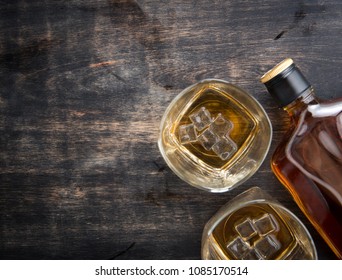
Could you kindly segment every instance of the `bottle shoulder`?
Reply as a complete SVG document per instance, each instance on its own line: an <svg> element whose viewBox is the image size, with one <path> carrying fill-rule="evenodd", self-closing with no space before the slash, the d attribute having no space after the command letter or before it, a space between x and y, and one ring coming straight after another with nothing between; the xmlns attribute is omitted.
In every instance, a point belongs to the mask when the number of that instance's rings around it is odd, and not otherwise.
<svg viewBox="0 0 342 280"><path fill-rule="evenodd" d="M312 136L313 131L317 130L322 131L336 128L335 129L338 133L337 137L342 139L342 100L340 101L319 103L307 105L299 114L293 117L293 127L290 128L287 134L291 133L291 137L288 138L290 139L293 137L303 137L306 135Z"/></svg>
<svg viewBox="0 0 342 280"><path fill-rule="evenodd" d="M337 117L342 111L342 99L340 100L336 100L332 102L326 102L309 105L308 105L306 110L312 117L313 118L318 118Z"/></svg>
<svg viewBox="0 0 342 280"><path fill-rule="evenodd" d="M322 149L336 157L340 160L342 160L342 102L337 103L326 103L310 105L301 113L293 129L291 134L288 139L286 146L286 153L296 153L304 151L310 151L313 155L315 151L314 149L317 144ZM317 156L322 155L317 152Z"/></svg>
<svg viewBox="0 0 342 280"><path fill-rule="evenodd" d="M292 118L293 122L292 125L285 134L283 139L276 149L273 158L273 163L286 157L300 166L304 165L309 161L317 162L326 161L326 157L331 158L342 168L342 100L338 101L332 102L326 102L308 105L299 115Z"/></svg>

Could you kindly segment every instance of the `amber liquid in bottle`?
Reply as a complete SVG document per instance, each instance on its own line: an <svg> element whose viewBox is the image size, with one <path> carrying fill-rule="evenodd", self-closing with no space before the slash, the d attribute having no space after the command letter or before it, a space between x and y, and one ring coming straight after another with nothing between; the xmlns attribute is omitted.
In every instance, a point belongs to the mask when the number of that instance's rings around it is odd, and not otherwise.
<svg viewBox="0 0 342 280"><path fill-rule="evenodd" d="M298 116L292 116L297 128L288 132L288 137L285 137L283 142L277 148L272 158L272 168L274 172L280 180L287 188L293 196L299 206L335 253L340 258L342 258L342 209L341 205L342 189L342 135L339 134L338 127L340 120L336 117L332 116L320 117L314 117L309 111L304 111ZM317 104L316 110L320 109L322 105ZM291 143L287 139L292 139ZM327 104L325 109L329 108Z"/></svg>
<svg viewBox="0 0 342 280"><path fill-rule="evenodd" d="M342 100L336 100L329 102L321 103L315 98L312 87L294 64L291 59L286 59L264 75L261 80L265 85L270 93L284 110L291 116L293 124L278 147L273 155L271 165L273 171L278 178L289 191L298 205L337 256L342 259Z"/></svg>

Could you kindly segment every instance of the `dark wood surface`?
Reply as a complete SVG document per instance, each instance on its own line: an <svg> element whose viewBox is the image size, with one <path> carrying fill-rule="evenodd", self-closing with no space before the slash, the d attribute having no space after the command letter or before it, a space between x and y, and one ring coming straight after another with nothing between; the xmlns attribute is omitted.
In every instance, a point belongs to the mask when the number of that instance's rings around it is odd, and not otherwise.
<svg viewBox="0 0 342 280"><path fill-rule="evenodd" d="M95 1L36 1L0 1L0 247L0 258L5 259L200 259L202 229L206 222L222 205L241 192L255 185L260 186L297 215L308 228L315 241L320 259L334 259L333 255L272 173L269 166L270 156L290 124L287 114L279 109L259 81L260 75L285 57L292 57L315 87L318 96L324 99L341 97L342 43L342 4L341 0L327 1L254 0L246 1L205 0ZM159 124L166 107L182 89L204 78L225 79L245 89L262 104L272 121L274 132L271 149L259 172L240 187L228 193L213 194L191 187L176 176L166 165L157 148Z"/></svg>

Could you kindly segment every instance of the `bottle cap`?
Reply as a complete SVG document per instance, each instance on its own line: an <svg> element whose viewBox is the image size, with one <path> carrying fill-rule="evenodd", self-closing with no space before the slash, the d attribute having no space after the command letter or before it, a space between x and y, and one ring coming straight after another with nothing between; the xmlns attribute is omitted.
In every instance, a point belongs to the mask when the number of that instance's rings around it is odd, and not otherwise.
<svg viewBox="0 0 342 280"><path fill-rule="evenodd" d="M292 59L288 58L278 64L273 68L267 72L262 76L260 80L266 87L268 91L281 107L283 107L289 104L295 100L311 87L310 83L306 79L294 63Z"/></svg>

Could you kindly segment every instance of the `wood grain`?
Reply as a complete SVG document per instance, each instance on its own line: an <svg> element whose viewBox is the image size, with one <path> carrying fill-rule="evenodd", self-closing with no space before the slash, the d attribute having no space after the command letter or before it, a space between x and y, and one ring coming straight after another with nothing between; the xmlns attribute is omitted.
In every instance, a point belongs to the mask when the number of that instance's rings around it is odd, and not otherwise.
<svg viewBox="0 0 342 280"><path fill-rule="evenodd" d="M0 11L0 258L5 259L199 259L203 226L219 207L244 190L257 185L267 191L302 219L314 238L320 259L330 259L334 256L301 213L287 192L275 178L269 167L270 157L290 123L288 117L276 105L259 82L260 75L285 57L292 57L315 87L318 95L325 100L341 96L340 75L342 68L342 3L338 1L277 1L273 0L241 1L204 0L146 1L121 0L97 1L15 1L1 1ZM157 143L160 120L168 104L184 88L204 78L221 78L236 84L252 94L264 107L272 122L274 134L271 150L258 173L236 190L222 194L211 194L191 187L182 181L167 167L158 150Z"/></svg>

